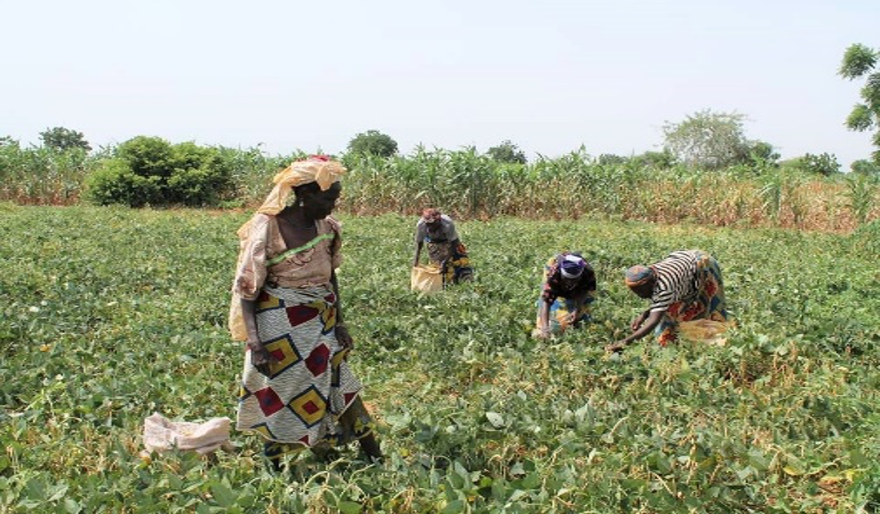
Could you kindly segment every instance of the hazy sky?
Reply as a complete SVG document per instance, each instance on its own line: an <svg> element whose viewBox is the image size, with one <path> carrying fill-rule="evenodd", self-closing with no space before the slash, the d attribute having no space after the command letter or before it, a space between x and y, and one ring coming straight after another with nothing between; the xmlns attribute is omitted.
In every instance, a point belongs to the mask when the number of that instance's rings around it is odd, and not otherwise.
<svg viewBox="0 0 880 514"><path fill-rule="evenodd" d="M806 153L834 152L844 166L871 153L870 134L848 132L842 123L857 100L862 81L849 82L836 75L845 48L854 42L880 48L880 0L600 1L362 1L92 0L4 1L0 33L2 75L0 82L0 133L34 144L46 127L63 126L82 131L94 146L123 141L137 135L156 135L171 140L248 147L261 143L270 154L295 150L341 152L354 134L373 128L388 133L406 153L419 143L453 149L472 144L482 151L508 138L528 152L554 156L584 145L589 153L635 154L661 146L663 121L677 121L701 109L747 114L746 136L775 144L785 159Z"/></svg>

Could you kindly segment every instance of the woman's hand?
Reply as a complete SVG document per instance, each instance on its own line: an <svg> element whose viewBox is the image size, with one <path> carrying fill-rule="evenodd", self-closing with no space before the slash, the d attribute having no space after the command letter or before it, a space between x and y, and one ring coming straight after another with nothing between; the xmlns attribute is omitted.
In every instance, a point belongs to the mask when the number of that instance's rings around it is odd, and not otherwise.
<svg viewBox="0 0 880 514"><path fill-rule="evenodd" d="M606 346L606 351L613 352L621 351L632 342L640 339L648 335L660 323L665 311L645 311L632 323L633 333L621 340L610 345Z"/></svg>
<svg viewBox="0 0 880 514"><path fill-rule="evenodd" d="M549 326L545 326L537 329L534 336L540 339L545 340L550 338L552 334Z"/></svg>
<svg viewBox="0 0 880 514"><path fill-rule="evenodd" d="M270 354L262 342L256 341L258 342L248 342L248 347L251 353L251 362L258 372L268 377L271 372L271 364L276 361L275 357Z"/></svg>
<svg viewBox="0 0 880 514"><path fill-rule="evenodd" d="M648 312L646 311L647 312L643 312L632 322L631 326L631 330L634 331L638 330L638 329L644 322L647 317Z"/></svg>
<svg viewBox="0 0 880 514"><path fill-rule="evenodd" d="M353 340L348 332L347 327L343 324L337 324L335 329L336 335L337 340L342 347L352 349L353 347Z"/></svg>
<svg viewBox="0 0 880 514"><path fill-rule="evenodd" d="M605 347L606 352L619 352L623 350L628 343L627 341L621 340L609 345Z"/></svg>

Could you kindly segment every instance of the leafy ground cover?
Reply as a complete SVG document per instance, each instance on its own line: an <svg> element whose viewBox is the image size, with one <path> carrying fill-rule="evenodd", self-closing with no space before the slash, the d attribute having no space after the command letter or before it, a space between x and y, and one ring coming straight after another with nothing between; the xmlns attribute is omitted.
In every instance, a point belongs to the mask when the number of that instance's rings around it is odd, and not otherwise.
<svg viewBox="0 0 880 514"><path fill-rule="evenodd" d="M872 230L851 236L772 230L744 230L589 220L542 222L506 218L458 224L478 273L476 282L424 298L408 290L413 217L343 217L346 257L339 279L357 351L351 362L365 385L365 397L379 421L386 463L367 466L352 448L328 464L303 454L282 476L266 472L257 437L233 433L237 451L209 461L185 454L139 458L142 420L156 410L172 418L194 420L233 415L243 347L229 341L224 325L236 243L234 231L248 214L76 207L42 208L0 204L0 439L0 512L800 512L870 512L880 507L880 414L878 410L880 331L880 275ZM642 342L619 357L607 357L602 347L619 336L644 303L626 291L620 276L627 265L659 259L672 249L706 248L722 263L730 305L738 324L719 347L686 342L666 349ZM529 339L542 263L560 249L580 249L594 265L601 285L593 325L545 343Z"/></svg>

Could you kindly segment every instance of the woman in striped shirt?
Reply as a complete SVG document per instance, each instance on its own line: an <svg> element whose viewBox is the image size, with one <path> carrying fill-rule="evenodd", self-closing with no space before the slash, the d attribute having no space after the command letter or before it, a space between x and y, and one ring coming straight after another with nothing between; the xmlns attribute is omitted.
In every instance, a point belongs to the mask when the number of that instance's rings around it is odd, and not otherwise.
<svg viewBox="0 0 880 514"><path fill-rule="evenodd" d="M709 253L699 250L684 250L674 252L661 261L649 266L633 266L626 271L626 285L639 297L652 300L650 307L638 316L631 324L632 334L608 347L608 351L620 351L630 342L643 338L653 330L657 332L659 345L664 346L676 339L678 324L683 321L706 319L726 322L727 316L721 271L717 262Z"/></svg>

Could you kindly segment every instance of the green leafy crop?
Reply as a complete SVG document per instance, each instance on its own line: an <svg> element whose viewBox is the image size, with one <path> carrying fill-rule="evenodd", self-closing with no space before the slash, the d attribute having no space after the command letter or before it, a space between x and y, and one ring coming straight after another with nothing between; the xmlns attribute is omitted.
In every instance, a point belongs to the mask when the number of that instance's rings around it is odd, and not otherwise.
<svg viewBox="0 0 880 514"><path fill-rule="evenodd" d="M207 460L181 453L140 459L142 420L156 410L172 418L191 420L234 415L243 347L228 340L225 321L237 244L235 230L248 214L82 207L40 208L3 205L0 233L0 512L521 512L870 512L880 507L880 429L878 359L880 348L880 278L868 228L856 237L775 230L742 230L590 220L542 222L503 218L457 224L477 271L476 281L427 297L408 291L413 218L343 216L345 261L338 277L356 350L350 362L365 385L364 397L377 418L386 462L368 466L352 447L330 464L302 454L281 476L267 472L258 436L232 432L237 451ZM631 264L651 262L679 248L703 248L717 257L723 269L729 305L737 323L719 347L686 341L664 349L646 340L611 358L602 347L620 336L645 302L626 291L621 274ZM530 339L542 265L554 251L580 249L596 270L600 285L592 324L555 340Z"/></svg>

